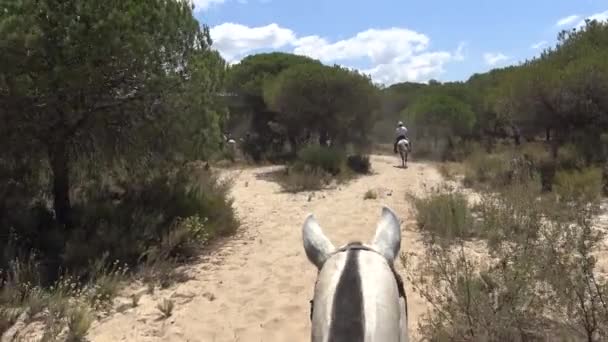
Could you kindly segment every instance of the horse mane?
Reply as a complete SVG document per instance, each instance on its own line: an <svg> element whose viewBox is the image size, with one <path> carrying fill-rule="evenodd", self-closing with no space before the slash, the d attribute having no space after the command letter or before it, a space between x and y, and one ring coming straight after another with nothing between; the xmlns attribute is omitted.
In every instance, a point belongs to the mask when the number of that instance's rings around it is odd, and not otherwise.
<svg viewBox="0 0 608 342"><path fill-rule="evenodd" d="M365 334L365 319L361 277L358 260L360 252L358 249L347 249L346 261L335 290L332 308L332 318L329 330L329 341L342 342L353 341L351 342L363 341ZM362 246L361 242L351 242L344 247Z"/></svg>
<svg viewBox="0 0 608 342"><path fill-rule="evenodd" d="M351 342L364 341L365 333L365 318L361 277L358 261L361 250L368 250L362 242L358 241L352 241L333 252L346 251L346 261L338 282L334 295L331 316L331 321L329 331L329 341L342 342L353 341ZM405 306L405 314L408 315L407 299L402 278L395 269L394 264L388 263L397 284L398 292L400 297L404 298ZM313 308L313 300L310 301L311 307L310 317L312 320Z"/></svg>

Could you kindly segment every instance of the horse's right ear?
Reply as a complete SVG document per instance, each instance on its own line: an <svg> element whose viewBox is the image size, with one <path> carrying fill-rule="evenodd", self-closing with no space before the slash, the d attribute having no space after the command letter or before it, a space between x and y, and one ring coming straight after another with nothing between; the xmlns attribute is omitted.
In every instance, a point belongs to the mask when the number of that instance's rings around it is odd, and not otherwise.
<svg viewBox="0 0 608 342"><path fill-rule="evenodd" d="M385 206L382 210L381 218L378 224L373 242L374 247L392 264L399 252L401 243L401 233L399 220L393 211L389 208Z"/></svg>
<svg viewBox="0 0 608 342"><path fill-rule="evenodd" d="M313 264L319 269L321 268L329 256L331 252L335 249L333 245L324 234L320 226L312 214L310 214L306 219L302 229L304 249L309 260Z"/></svg>

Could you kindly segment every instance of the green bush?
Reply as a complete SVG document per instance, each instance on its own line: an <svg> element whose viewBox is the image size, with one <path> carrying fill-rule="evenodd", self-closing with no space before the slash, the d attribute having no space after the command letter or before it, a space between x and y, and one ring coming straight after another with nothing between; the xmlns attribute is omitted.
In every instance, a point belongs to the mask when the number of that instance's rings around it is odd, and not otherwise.
<svg viewBox="0 0 608 342"><path fill-rule="evenodd" d="M346 163L346 153L341 149L334 147L328 147L314 144L305 147L298 153L297 158L293 166L294 170L302 172L307 168L326 172L334 176L335 176L344 171Z"/></svg>
<svg viewBox="0 0 608 342"><path fill-rule="evenodd" d="M295 192L315 190L320 190L324 187L331 181L332 177L331 175L324 171L319 169L306 167L297 171L288 167L284 173L279 178L279 182L285 191L295 193Z"/></svg>
<svg viewBox="0 0 608 342"><path fill-rule="evenodd" d="M559 148L556 162L559 169L569 170L576 169L580 169L584 167L585 162L583 156L580 152L575 145L567 144Z"/></svg>
<svg viewBox="0 0 608 342"><path fill-rule="evenodd" d="M467 186L470 186L482 184L500 184L505 182L508 170L508 163L505 155L493 154L486 154L480 151L477 151L468 157L465 161L465 174L464 181Z"/></svg>
<svg viewBox="0 0 608 342"><path fill-rule="evenodd" d="M350 169L356 173L363 174L369 174L371 171L371 166L370 159L368 155L353 155L348 157L347 161L347 165Z"/></svg>
<svg viewBox="0 0 608 342"><path fill-rule="evenodd" d="M555 190L558 195L566 201L588 202L592 202L596 200L601 196L602 188L602 170L598 168L589 168L581 171L557 171L555 179Z"/></svg>
<svg viewBox="0 0 608 342"><path fill-rule="evenodd" d="M444 153L443 160L446 161L463 161L471 155L477 153L484 151L480 143L472 141L459 140L458 142L454 144L452 148L446 148Z"/></svg>
<svg viewBox="0 0 608 342"><path fill-rule="evenodd" d="M371 164L368 155L352 155L347 158L346 153L343 149L336 147L328 147L317 145L309 145L302 149L297 155L297 159L290 165L286 169L284 173L278 175L278 181L284 189L289 192L296 192L310 190L317 190L321 189L329 184L333 181L341 182L349 179L353 177L355 173L366 174L371 172Z"/></svg>
<svg viewBox="0 0 608 342"><path fill-rule="evenodd" d="M418 227L422 230L431 233L432 237L437 237L447 241L457 238L468 238L474 236L474 222L466 196L459 192L445 192L437 190L427 197L414 199Z"/></svg>
<svg viewBox="0 0 608 342"><path fill-rule="evenodd" d="M238 226L228 195L230 184L226 182L219 182L210 172L188 168L172 174L158 174L145 178L115 180L113 187L95 182L90 184L73 203L73 226L70 230L56 225L49 210L40 204L14 211L3 221L6 233L0 241L0 269L7 270L15 259L27 260L30 256L36 259L39 268L25 273L28 277L17 282L29 282L34 285L48 286L54 283L66 270L83 280L93 277L95 272L91 267L104 255L107 262L112 263L116 261L134 267L153 257L181 258L190 256L211 238L232 233ZM6 280L5 274L0 271L0 280Z"/></svg>

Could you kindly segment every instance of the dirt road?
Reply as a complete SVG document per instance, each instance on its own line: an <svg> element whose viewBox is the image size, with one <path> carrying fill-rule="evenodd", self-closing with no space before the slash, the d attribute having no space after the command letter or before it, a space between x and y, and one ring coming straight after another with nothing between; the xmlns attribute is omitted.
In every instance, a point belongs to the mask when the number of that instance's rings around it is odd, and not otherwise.
<svg viewBox="0 0 608 342"><path fill-rule="evenodd" d="M196 341L213 342L235 341L258 342L310 341L309 300L312 295L316 270L306 259L301 242L301 227L307 213L314 213L328 236L337 246L354 239L366 241L372 238L383 203L390 206L402 220L403 237L401 250L405 252L420 251L419 235L411 230L414 218L410 214L410 206L405 197L406 192L419 194L440 182L441 177L435 169L426 164L410 163L408 170L397 168L398 158L391 156L374 156L371 161L375 174L360 178L338 188L312 193L291 194L282 192L280 186L268 179L268 174L278 167L266 167L229 172L238 176L233 191L237 213L243 225L241 233L228 241L212 256L189 268L188 272L194 279L165 290L143 295L138 306L113 315L94 325L89 334L90 341ZM407 286L410 317L410 331L415 330L418 319L425 310L424 302ZM175 301L173 316L162 320L156 306L166 298ZM364 200L364 193L370 189L378 192L378 199Z"/></svg>

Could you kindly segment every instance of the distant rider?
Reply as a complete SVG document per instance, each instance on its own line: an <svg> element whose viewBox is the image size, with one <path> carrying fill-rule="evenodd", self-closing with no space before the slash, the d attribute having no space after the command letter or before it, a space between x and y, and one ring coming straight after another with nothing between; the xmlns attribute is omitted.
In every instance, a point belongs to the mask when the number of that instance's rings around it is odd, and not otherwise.
<svg viewBox="0 0 608 342"><path fill-rule="evenodd" d="M394 153L397 153L397 143L402 139L407 139L408 130L407 129L403 124L403 122L399 121L396 129L395 132L396 139L394 143Z"/></svg>

